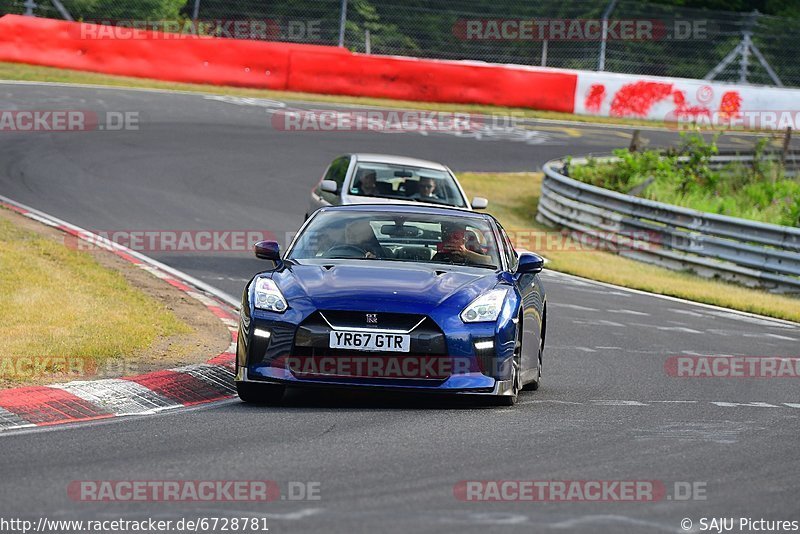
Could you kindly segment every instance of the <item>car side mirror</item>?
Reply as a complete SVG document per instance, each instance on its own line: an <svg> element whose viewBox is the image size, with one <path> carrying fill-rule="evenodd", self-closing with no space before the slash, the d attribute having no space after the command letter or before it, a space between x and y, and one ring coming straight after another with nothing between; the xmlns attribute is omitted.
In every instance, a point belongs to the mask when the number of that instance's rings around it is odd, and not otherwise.
<svg viewBox="0 0 800 534"><path fill-rule="evenodd" d="M275 241L258 241L254 246L255 256L260 259L270 260L276 262L281 261L279 244Z"/></svg>
<svg viewBox="0 0 800 534"><path fill-rule="evenodd" d="M487 208L488 204L488 200L486 198L480 197L475 197L472 199L471 206L474 209L483 209Z"/></svg>
<svg viewBox="0 0 800 534"><path fill-rule="evenodd" d="M525 252L519 255L519 261L517 269L517 273L522 274L535 274L541 272L543 269L544 263L544 259L537 254Z"/></svg>
<svg viewBox="0 0 800 534"><path fill-rule="evenodd" d="M338 185L336 181L332 180L323 180L321 183L321 190L325 192L334 193L334 194L338 193Z"/></svg>

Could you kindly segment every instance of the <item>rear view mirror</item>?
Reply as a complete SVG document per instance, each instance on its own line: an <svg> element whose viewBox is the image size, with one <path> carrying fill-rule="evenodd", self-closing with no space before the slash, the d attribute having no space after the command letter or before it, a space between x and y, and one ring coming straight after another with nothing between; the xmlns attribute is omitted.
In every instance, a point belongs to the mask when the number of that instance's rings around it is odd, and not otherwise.
<svg viewBox="0 0 800 534"><path fill-rule="evenodd" d="M422 236L424 232L422 229L415 226L401 226L390 224L382 225L380 230L381 234L396 237L417 238Z"/></svg>
<svg viewBox="0 0 800 534"><path fill-rule="evenodd" d="M474 209L483 209L487 208L488 204L488 200L486 198L480 197L475 197L472 199L471 206Z"/></svg>
<svg viewBox="0 0 800 534"><path fill-rule="evenodd" d="M279 244L275 241L260 241L254 244L254 248L255 254L257 258L262 259L269 260L277 262L281 260L280 255L280 249Z"/></svg>
<svg viewBox="0 0 800 534"><path fill-rule="evenodd" d="M519 261L517 269L517 273L524 274L528 273L533 274L541 272L544 265L544 259L536 254L526 252L519 255Z"/></svg>
<svg viewBox="0 0 800 534"><path fill-rule="evenodd" d="M323 180L321 183L321 190L324 192L334 193L334 194L338 193L338 185L335 181L331 180Z"/></svg>

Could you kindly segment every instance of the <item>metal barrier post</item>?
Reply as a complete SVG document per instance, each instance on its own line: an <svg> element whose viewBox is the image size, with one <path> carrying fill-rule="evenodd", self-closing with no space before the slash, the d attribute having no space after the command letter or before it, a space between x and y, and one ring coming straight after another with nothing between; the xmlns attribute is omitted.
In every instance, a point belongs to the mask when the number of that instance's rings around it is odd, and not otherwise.
<svg viewBox="0 0 800 534"><path fill-rule="evenodd" d="M199 16L200 4L201 0L195 0L194 3L192 18L193 23L196 29L197 23Z"/></svg>
<svg viewBox="0 0 800 534"><path fill-rule="evenodd" d="M608 33L608 18L612 12L618 0L610 0L608 5L602 16L602 38L600 48L600 52L597 71L604 71L605 69L606 50Z"/></svg>
<svg viewBox="0 0 800 534"><path fill-rule="evenodd" d="M339 34L338 47L344 47L345 39L345 31L347 16L347 0L342 0L341 3L340 21L339 30Z"/></svg>

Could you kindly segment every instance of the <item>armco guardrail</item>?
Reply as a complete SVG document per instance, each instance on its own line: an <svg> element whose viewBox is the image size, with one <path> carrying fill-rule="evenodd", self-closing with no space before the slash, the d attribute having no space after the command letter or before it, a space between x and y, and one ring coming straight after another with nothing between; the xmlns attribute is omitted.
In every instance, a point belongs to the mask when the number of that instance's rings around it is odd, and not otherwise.
<svg viewBox="0 0 800 534"><path fill-rule="evenodd" d="M539 222L568 229L574 236L585 235L604 242L621 255L672 269L692 271L702 276L727 280L780 293L800 294L800 228L787 227L697 211L607 190L572 179L564 174L565 160L553 160L544 165L544 178L537 216ZM734 157L741 161L742 156L716 156L713 162L721 164ZM570 166L585 164L586 158L572 158Z"/></svg>
<svg viewBox="0 0 800 534"><path fill-rule="evenodd" d="M763 153L759 158L761 162L781 163L785 176L797 176L800 172L800 150L771 150ZM754 159L752 154L729 153L719 152L718 156L714 157L710 163L710 167L717 169L721 169L728 165L733 163L752 168L754 163Z"/></svg>

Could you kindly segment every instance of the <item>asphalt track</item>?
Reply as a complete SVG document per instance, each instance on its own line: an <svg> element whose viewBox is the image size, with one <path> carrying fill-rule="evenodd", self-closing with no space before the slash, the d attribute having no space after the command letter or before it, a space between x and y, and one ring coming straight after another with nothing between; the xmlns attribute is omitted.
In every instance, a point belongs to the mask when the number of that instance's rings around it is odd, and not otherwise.
<svg viewBox="0 0 800 534"><path fill-rule="evenodd" d="M0 516L59 519L265 517L271 532L330 531L483 531L680 532L682 518L725 517L798 521L800 396L797 379L690 379L669 377L664 366L669 355L798 355L800 327L613 288L546 272L550 311L543 388L523 395L518 407L491 410L466 401L359 394L291 392L284 407L261 408L228 401L193 410L0 435ZM0 134L0 194L89 229L267 229L281 237L301 224L309 190L331 158L347 151L388 152L443 161L457 171L529 171L558 155L605 152L628 144L630 129L531 122L527 130L475 138L444 134L341 132L285 132L270 126L270 113L279 103L124 90L9 84L0 86L0 109L81 109L140 112L139 131ZM73 480L253 480L275 480L285 489L290 481L319 481L322 499L264 504L230 503L75 502L66 493ZM452 491L460 480L662 480L672 498L653 502L460 502ZM242 254L156 254L152 256L238 297L245 280L262 264ZM675 481L704 484L705 499L679 500L673 489ZM651 146L675 142L674 132L645 131ZM747 136L730 136L723 143L740 148L753 143ZM289 104L293 107L318 109L319 105Z"/></svg>

